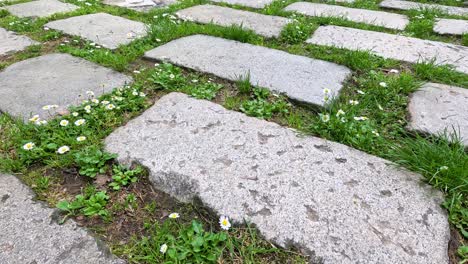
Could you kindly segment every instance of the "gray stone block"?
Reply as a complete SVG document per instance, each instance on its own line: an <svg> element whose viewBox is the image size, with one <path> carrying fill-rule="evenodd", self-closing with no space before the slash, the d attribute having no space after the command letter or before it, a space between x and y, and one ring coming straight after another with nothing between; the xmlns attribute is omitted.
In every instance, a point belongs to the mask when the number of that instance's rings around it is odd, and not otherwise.
<svg viewBox="0 0 468 264"><path fill-rule="evenodd" d="M33 201L34 195L30 189L13 176L0 174L0 229L3 233L0 237L0 263L9 264L22 264L27 263L54 264L58 263L65 264L90 263L103 264L122 264L126 262L116 258L110 254L108 249L102 242L98 241L71 220L62 225L56 224L61 218L54 209L48 208L44 203Z"/></svg>
<svg viewBox="0 0 468 264"><path fill-rule="evenodd" d="M46 27L64 32L65 34L78 36L96 43L110 49L115 49L122 45L128 44L134 40L143 37L147 35L147 28L143 23L104 13L99 13L95 14L92 14L68 18L47 23L45 26Z"/></svg>
<svg viewBox="0 0 468 264"><path fill-rule="evenodd" d="M0 111L9 113L14 116L19 117L23 117L26 121L31 115L39 114L42 119L46 119L51 117L47 111L41 110L44 105L59 105L62 109L71 105L80 104L88 90L94 91L97 96L112 91L113 88L120 87L132 81L130 77L82 59L66 54L49 54L46 55L21 61L9 66L0 72Z"/></svg>
<svg viewBox="0 0 468 264"><path fill-rule="evenodd" d="M103 2L104 4L117 6L145 12L148 11L153 8L164 7L177 2L177 0L104 0Z"/></svg>
<svg viewBox="0 0 468 264"><path fill-rule="evenodd" d="M32 45L39 44L38 42L34 41L26 36L18 35L14 32L8 31L3 28L0 28L0 55L7 55L14 52L21 51Z"/></svg>
<svg viewBox="0 0 468 264"><path fill-rule="evenodd" d="M294 11L308 16L329 17L337 17L346 19L354 22L370 24L373 25L393 29L403 30L409 24L409 19L404 15L379 11L351 8L341 6L304 2L297 2L288 6L283 10L288 11Z"/></svg>
<svg viewBox="0 0 468 264"><path fill-rule="evenodd" d="M453 65L457 71L468 73L468 47L457 45L409 37L404 36L364 30L335 26L321 26L316 30L311 38L306 41L308 43L329 46L334 46L351 50L360 50L367 51L386 58L394 59L412 63L435 60L436 64L449 65Z"/></svg>
<svg viewBox="0 0 468 264"><path fill-rule="evenodd" d="M210 0L213 2L225 3L233 5L240 5L255 8L262 8L270 4L276 0Z"/></svg>
<svg viewBox="0 0 468 264"><path fill-rule="evenodd" d="M348 68L328 62L290 54L282 51L220 38L202 35L194 35L172 41L145 53L145 58L150 59L167 61L181 66L216 75L223 78L234 81L239 80L243 75L244 79L250 72L250 84L261 86L276 92L283 93L295 100L318 105L324 105L323 96L323 89L329 88L332 94L337 95L341 89L343 81L348 77L351 72Z"/></svg>
<svg viewBox="0 0 468 264"><path fill-rule="evenodd" d="M65 13L73 11L79 8L78 6L71 4L55 0L37 0L39 1L34 1L3 7L7 10L12 14L19 17L47 17L56 14L61 13Z"/></svg>
<svg viewBox="0 0 468 264"><path fill-rule="evenodd" d="M236 223L243 223L244 219L256 226L264 237L282 246L294 245L307 252L323 259L324 263L416 263L435 264L448 263L447 249L450 236L449 226L446 213L440 206L442 195L430 186L421 182L422 176L398 169L388 161L375 157L340 144L313 137L299 135L294 130L228 110L212 102L194 99L179 93L172 93L158 100L155 105L140 116L113 132L105 141L106 150L119 155L119 161L126 164L134 162L141 164L149 169L150 179L154 186L184 201L190 201L195 197L218 214L228 216Z"/></svg>
<svg viewBox="0 0 468 264"><path fill-rule="evenodd" d="M403 10L409 10L414 9L418 10L423 9L435 9L450 15L459 15L461 16L468 15L468 8L449 6L434 4L428 4L408 1L398 0L385 0L380 3L380 7L392 9Z"/></svg>
<svg viewBox="0 0 468 264"><path fill-rule="evenodd" d="M467 148L468 146L468 89L440 84L432 83L426 83L422 88L411 95L408 107L410 115L410 121L408 127L410 130L437 135L445 131L450 134L455 133L459 135Z"/></svg>
<svg viewBox="0 0 468 264"><path fill-rule="evenodd" d="M176 13L178 17L184 20L192 21L205 24L213 23L217 25L226 26L230 26L234 25L241 26L247 29L252 30L258 34L267 37L279 37L282 30L287 24L292 22L292 20L283 17L263 15L258 13L238 10L230 8L212 5L200 5L181 10Z"/></svg>
<svg viewBox="0 0 468 264"><path fill-rule="evenodd" d="M439 19L435 21L434 29L433 27L434 32L441 34L458 35L468 34L468 20L445 19Z"/></svg>

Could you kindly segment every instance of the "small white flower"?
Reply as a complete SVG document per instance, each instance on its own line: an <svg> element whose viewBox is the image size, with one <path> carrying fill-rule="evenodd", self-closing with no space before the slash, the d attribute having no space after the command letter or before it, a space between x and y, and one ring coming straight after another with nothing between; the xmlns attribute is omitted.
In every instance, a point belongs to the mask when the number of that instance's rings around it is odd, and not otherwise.
<svg viewBox="0 0 468 264"><path fill-rule="evenodd" d="M366 94L365 93L365 92L361 90L357 90L357 94L358 93L362 95Z"/></svg>
<svg viewBox="0 0 468 264"><path fill-rule="evenodd" d="M45 120L39 120L34 123L39 126L47 124L47 121Z"/></svg>
<svg viewBox="0 0 468 264"><path fill-rule="evenodd" d="M343 123L347 123L345 122L347 121L345 117L341 117L340 121Z"/></svg>
<svg viewBox="0 0 468 264"><path fill-rule="evenodd" d="M57 151L57 153L62 154L63 154L69 151L71 149L67 146L61 146Z"/></svg>
<svg viewBox="0 0 468 264"><path fill-rule="evenodd" d="M40 115L35 115L28 120L31 122L36 122L40 119L39 116Z"/></svg>
<svg viewBox="0 0 468 264"><path fill-rule="evenodd" d="M359 101L355 100L349 100L349 103L352 105L358 105L359 103Z"/></svg>
<svg viewBox="0 0 468 264"><path fill-rule="evenodd" d="M46 105L41 108L44 110L50 110L51 108L51 106L50 105Z"/></svg>
<svg viewBox="0 0 468 264"><path fill-rule="evenodd" d="M94 97L95 95L93 91L86 91L87 96L90 97Z"/></svg>
<svg viewBox="0 0 468 264"><path fill-rule="evenodd" d="M64 127L68 126L69 122L68 120L61 120L60 122L60 126Z"/></svg>
<svg viewBox="0 0 468 264"><path fill-rule="evenodd" d="M331 92L331 90L327 88L325 88L324 90L323 88L323 92L325 95L329 95Z"/></svg>
<svg viewBox="0 0 468 264"><path fill-rule="evenodd" d="M175 75L174 74L171 74L170 73L169 78L174 79L175 77Z"/></svg>
<svg viewBox="0 0 468 264"><path fill-rule="evenodd" d="M145 93L141 92L139 94L140 97L144 97L147 95Z"/></svg>
<svg viewBox="0 0 468 264"><path fill-rule="evenodd" d="M399 73L399 70L395 69L392 69L388 72L392 73L397 74Z"/></svg>
<svg viewBox="0 0 468 264"><path fill-rule="evenodd" d="M91 110L91 106L90 105L86 105L84 108L86 112L87 110L87 112Z"/></svg>
<svg viewBox="0 0 468 264"><path fill-rule="evenodd" d="M380 135L377 131L373 130L371 131L373 135L374 134L376 136L380 136Z"/></svg>
<svg viewBox="0 0 468 264"><path fill-rule="evenodd" d="M29 142L23 145L23 149L28 151L33 149L35 147L35 143L31 142Z"/></svg>
<svg viewBox="0 0 468 264"><path fill-rule="evenodd" d="M438 169L441 171L444 171L449 169L448 166L442 166Z"/></svg>
<svg viewBox="0 0 468 264"><path fill-rule="evenodd" d="M106 105L108 105L110 102L106 100L105 100L101 102L101 104Z"/></svg>
<svg viewBox="0 0 468 264"><path fill-rule="evenodd" d="M74 123L76 126L80 126L86 123L86 120L84 119L79 119L74 122Z"/></svg>
<svg viewBox="0 0 468 264"><path fill-rule="evenodd" d="M132 95L137 96L140 94L135 90L132 92Z"/></svg>
<svg viewBox="0 0 468 264"><path fill-rule="evenodd" d="M72 116L76 117L80 114L78 112L74 112L73 111Z"/></svg>
<svg viewBox="0 0 468 264"><path fill-rule="evenodd" d="M226 216L221 216L219 220L220 227L224 230L229 230L231 226L231 224L228 217Z"/></svg>
<svg viewBox="0 0 468 264"><path fill-rule="evenodd" d="M157 38L156 41L158 42L162 42L160 41L162 40Z"/></svg>
<svg viewBox="0 0 468 264"><path fill-rule="evenodd" d="M329 121L330 119L330 118L329 114L320 114L320 117L323 123L324 121L325 123Z"/></svg>
<svg viewBox="0 0 468 264"><path fill-rule="evenodd" d="M87 140L86 139L86 137L84 136L80 136L75 139L79 142Z"/></svg>
<svg viewBox="0 0 468 264"><path fill-rule="evenodd" d="M363 121L368 120L368 118L364 116L360 116L358 117L354 117L354 120L359 121Z"/></svg>
<svg viewBox="0 0 468 264"><path fill-rule="evenodd" d="M193 79L192 81L193 83L197 83L199 81L197 79Z"/></svg>
<svg viewBox="0 0 468 264"><path fill-rule="evenodd" d="M179 213L172 213L167 217L174 219L179 218L180 217Z"/></svg>
<svg viewBox="0 0 468 264"><path fill-rule="evenodd" d="M342 115L345 115L345 112L341 109L339 109L336 114L336 117L338 117Z"/></svg>
<svg viewBox="0 0 468 264"><path fill-rule="evenodd" d="M385 88L386 86L387 88L387 83L383 82L380 82L379 84L380 86Z"/></svg>
<svg viewBox="0 0 468 264"><path fill-rule="evenodd" d="M97 99L92 99L91 102L95 104L99 104L100 101Z"/></svg>
<svg viewBox="0 0 468 264"><path fill-rule="evenodd" d="M168 248L169 247L165 244L163 244L162 246L161 244L160 251L162 254L165 254Z"/></svg>
<svg viewBox="0 0 468 264"><path fill-rule="evenodd" d="M106 109L109 110L113 110L115 107L115 105L113 104L108 104L107 106L106 104Z"/></svg>

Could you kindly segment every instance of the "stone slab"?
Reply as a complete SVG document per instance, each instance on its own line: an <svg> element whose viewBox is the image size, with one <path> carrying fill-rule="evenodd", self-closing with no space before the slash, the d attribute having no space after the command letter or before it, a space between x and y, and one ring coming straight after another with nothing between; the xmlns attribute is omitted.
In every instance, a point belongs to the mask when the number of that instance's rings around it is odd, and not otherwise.
<svg viewBox="0 0 468 264"><path fill-rule="evenodd" d="M274 2L276 0L211 0L212 2L225 3L233 5L238 5L250 7L255 8L263 8L268 5Z"/></svg>
<svg viewBox="0 0 468 264"><path fill-rule="evenodd" d="M468 8L449 6L434 4L428 4L408 1L398 0L383 0L379 5L380 7L392 9L402 10L406 10L417 9L415 10L424 9L435 9L450 15L459 15L461 16L468 15Z"/></svg>
<svg viewBox="0 0 468 264"><path fill-rule="evenodd" d="M186 202L196 198L218 214L228 216L237 223L243 223L244 219L256 226L264 237L282 246L294 245L307 252L323 259L324 263L416 263L435 264L448 263L447 247L450 236L447 214L440 207L442 196L430 186L421 182L421 176L397 168L388 161L372 156L343 145L318 138L299 135L293 130L237 112L227 110L212 102L194 99L179 93L172 93L158 100L155 105L125 126L118 129L105 140L106 151L118 154L119 161L126 164L139 163L149 169L150 179L154 186Z"/></svg>
<svg viewBox="0 0 468 264"><path fill-rule="evenodd" d="M427 83L417 91L411 95L408 107L410 115L410 121L408 127L410 130L437 135L446 131L450 133L456 132L462 139L463 143L468 147L468 89L440 84L434 83Z"/></svg>
<svg viewBox="0 0 468 264"><path fill-rule="evenodd" d="M261 86L276 92L283 93L294 100L317 105L324 105L323 96L323 89L327 88L331 90L331 93L337 95L341 89L343 81L348 77L351 72L348 68L332 63L290 54L282 51L220 38L202 35L194 35L175 40L145 53L145 58L149 59L169 61L174 64L215 75L230 80L235 81L250 75L250 84Z"/></svg>
<svg viewBox="0 0 468 264"><path fill-rule="evenodd" d="M190 21L206 24L212 23L223 26L229 26L236 25L253 31L260 35L267 37L279 37L284 26L292 22L293 20L282 17L265 15L253 12L243 11L230 8L212 5L200 5L181 10L176 13L179 18Z"/></svg>
<svg viewBox="0 0 468 264"><path fill-rule="evenodd" d="M46 105L58 105L62 108L81 103L85 96L86 91L90 90L95 92L96 96L112 91L113 88L120 87L132 81L130 77L82 59L66 54L50 54L21 61L11 65L0 72L0 112L6 112L17 117L22 117L26 120L31 116L38 113L43 120L51 117L41 108Z"/></svg>
<svg viewBox="0 0 468 264"><path fill-rule="evenodd" d="M131 9L144 12L148 11L153 8L164 7L177 2L177 0L104 0L103 3L107 5L111 5L128 8Z"/></svg>
<svg viewBox="0 0 468 264"><path fill-rule="evenodd" d="M56 14L61 13L65 13L73 11L79 8L78 6L71 4L55 0L37 0L39 1L34 1L12 5L3 8L7 10L12 14L18 17L47 17Z"/></svg>
<svg viewBox="0 0 468 264"><path fill-rule="evenodd" d="M374 25L392 29L403 30L409 23L407 16L393 13L363 9L351 8L340 6L306 2L297 2L288 6L283 10L288 11L294 11L307 16L330 17L338 17L355 22Z"/></svg>
<svg viewBox="0 0 468 264"><path fill-rule="evenodd" d="M147 28L143 23L104 13L98 13L96 14L92 14L68 18L47 23L45 27L61 31L69 35L79 36L83 38L91 41L110 49L115 49L122 45L128 44L136 39L147 35Z"/></svg>
<svg viewBox="0 0 468 264"><path fill-rule="evenodd" d="M63 264L90 263L108 264L126 263L111 255L107 247L93 237L71 220L62 225L56 224L61 218L54 209L48 208L44 203L33 201L34 195L30 189L13 176L0 174L0 229L3 233L0 237L0 263L9 264L22 264L27 263L54 264L59 263Z"/></svg>
<svg viewBox="0 0 468 264"><path fill-rule="evenodd" d="M0 28L0 56L2 55L6 55L19 51L21 51L32 45L39 44L38 42L34 41L26 36L18 35L14 32L8 31L4 28Z"/></svg>
<svg viewBox="0 0 468 264"><path fill-rule="evenodd" d="M458 35L468 34L468 20L445 19L439 19L435 21L434 29L433 27L434 32L441 34Z"/></svg>
<svg viewBox="0 0 468 264"><path fill-rule="evenodd" d="M413 63L435 59L436 64L446 64L453 65L457 71L468 73L468 47L457 45L409 37L404 36L364 30L335 26L321 26L316 30L311 38L306 41L308 43L329 46L334 46L351 50L361 50L370 52L383 57Z"/></svg>

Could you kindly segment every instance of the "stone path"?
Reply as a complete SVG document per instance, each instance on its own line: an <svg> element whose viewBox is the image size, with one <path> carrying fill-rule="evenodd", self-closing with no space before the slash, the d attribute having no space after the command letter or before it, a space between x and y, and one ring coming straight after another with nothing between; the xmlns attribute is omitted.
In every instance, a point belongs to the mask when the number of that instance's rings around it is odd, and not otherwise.
<svg viewBox="0 0 468 264"><path fill-rule="evenodd" d="M334 46L347 49L369 51L382 57L414 63L422 61L428 61L435 59L436 64L446 64L453 65L459 72L468 73L468 47L433 41L397 35L378 32L335 26L321 26L316 30L311 38L307 40L307 43L329 46Z"/></svg>
<svg viewBox="0 0 468 264"><path fill-rule="evenodd" d="M16 33L0 28L0 56L3 55L7 55L12 53L15 52L23 50L29 46L34 45L39 43L25 36L19 35L16 34Z"/></svg>
<svg viewBox="0 0 468 264"><path fill-rule="evenodd" d="M39 114L42 119L48 119L50 116L47 111L41 110L44 105L59 105L61 109L66 109L68 106L81 103L84 98L85 93L89 90L94 91L97 96L104 93L109 93L113 88L120 87L132 81L130 77L124 75L82 59L66 54L49 54L15 63L0 72L0 111L9 113L14 116L23 117L26 121L31 115Z"/></svg>
<svg viewBox="0 0 468 264"><path fill-rule="evenodd" d="M415 10L424 9L434 9L439 10L447 14L452 15L458 15L462 16L464 15L468 15L468 8L459 7L451 6L447 6L435 4L428 4L408 1L400 0L385 0L380 3L380 7L392 9L402 10L406 10L417 9Z"/></svg>
<svg viewBox="0 0 468 264"><path fill-rule="evenodd" d="M330 17L338 17L360 23L364 23L387 28L402 30L409 24L408 18L404 15L385 12L362 9L351 8L333 5L305 2L297 2L288 6L283 10L288 11L294 11L301 14L309 16Z"/></svg>
<svg viewBox="0 0 468 264"><path fill-rule="evenodd" d="M79 8L78 6L72 4L66 3L61 2L56 0L39 0L18 4L3 7L7 10L12 14L18 17L46 17L50 16L54 14L71 12Z"/></svg>
<svg viewBox="0 0 468 264"><path fill-rule="evenodd" d="M105 245L94 238L85 230L79 227L71 219L62 225L57 224L61 216L54 210L39 202L33 201L34 196L32 191L13 176L0 174L0 229L2 233L0 237L0 263L7 264L23 264L27 263L48 264L76 264L80 263L111 264L126 263L112 256Z"/></svg>
<svg viewBox="0 0 468 264"><path fill-rule="evenodd" d="M110 49L115 49L122 45L128 44L134 40L147 35L147 28L143 23L104 13L98 13L96 14L84 15L46 23L45 27L58 30L70 35L78 36L96 43Z"/></svg>
<svg viewBox="0 0 468 264"><path fill-rule="evenodd" d="M195 35L175 40L145 53L145 59L164 60L181 66L216 75L226 79L235 81L250 74L250 84L261 86L277 92L284 93L292 99L317 105L324 105L323 96L323 89L327 88L331 90L331 93L337 95L341 89L343 81L350 75L350 70L343 66L332 63L291 54L281 51L220 38L202 35Z"/></svg>
<svg viewBox="0 0 468 264"><path fill-rule="evenodd" d="M263 8L268 5L274 2L276 0L210 0L213 2L225 3L234 5L238 5L250 7L255 8Z"/></svg>
<svg viewBox="0 0 468 264"><path fill-rule="evenodd" d="M117 6L145 12L148 11L153 8L158 7L163 7L177 2L177 0L104 0L103 2L104 4Z"/></svg>
<svg viewBox="0 0 468 264"><path fill-rule="evenodd" d="M450 236L446 213L440 208L441 196L428 185L421 185L419 175L396 169L389 162L342 145L314 137L299 136L292 130L233 111L229 111L214 103L190 98L186 94L172 93L158 100L154 106L125 126L116 130L105 140L106 150L119 155L119 161L126 164L138 162L150 170L150 179L156 187L184 201L189 201L196 197L217 213L228 215L236 222L243 223L244 218L254 224L266 238L282 246L295 245L329 263L410 263L448 263L447 247Z"/></svg>
<svg viewBox="0 0 468 264"><path fill-rule="evenodd" d="M468 34L468 20L445 19L437 19L435 23L433 31L440 34L461 35L464 34Z"/></svg>
<svg viewBox="0 0 468 264"><path fill-rule="evenodd" d="M408 108L410 115L409 129L420 132L434 134L436 135L442 133L446 130L450 133L456 132L463 140L465 146L468 146L468 89L440 84L432 83L427 83L419 90L411 96Z"/></svg>
<svg viewBox="0 0 468 264"><path fill-rule="evenodd" d="M226 26L230 26L234 25L241 26L244 28L252 30L258 34L267 37L279 37L283 28L288 24L292 22L292 20L283 17L262 15L254 12L243 11L214 5L200 5L181 10L176 13L178 17L184 20L192 21L205 24L213 23L217 25Z"/></svg>

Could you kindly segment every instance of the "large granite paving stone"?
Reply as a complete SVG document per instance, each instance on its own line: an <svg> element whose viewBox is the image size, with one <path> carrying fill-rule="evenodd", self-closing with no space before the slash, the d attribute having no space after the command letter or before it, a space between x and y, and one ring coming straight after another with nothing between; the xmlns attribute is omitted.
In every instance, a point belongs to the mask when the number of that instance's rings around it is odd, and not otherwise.
<svg viewBox="0 0 468 264"><path fill-rule="evenodd" d="M96 43L110 49L115 49L122 45L128 44L138 38L146 36L147 32L147 28L143 23L112 15L105 13L99 13L95 14L92 14L68 18L47 23L46 27L64 32L65 34L78 36Z"/></svg>
<svg viewBox="0 0 468 264"><path fill-rule="evenodd" d="M66 263L73 264L84 263L109 264L126 263L111 255L105 245L97 240L71 220L62 225L57 223L61 218L54 209L48 208L44 203L33 201L34 195L30 189L13 176L0 174L0 229L2 233L0 237L0 263L7 264L23 264L27 263L48 264Z"/></svg>
<svg viewBox="0 0 468 264"><path fill-rule="evenodd" d="M164 7L177 2L177 0L104 0L103 2L104 4L117 6L145 12L151 10L149 9L160 7Z"/></svg>
<svg viewBox="0 0 468 264"><path fill-rule="evenodd" d="M46 105L58 105L63 108L80 103L88 90L94 91L97 96L104 93L110 92L113 88L120 87L132 81L130 77L82 59L66 54L48 54L18 62L8 67L0 72L0 111L9 113L14 116L26 119L33 115L38 114L44 119L50 118L46 111L41 108Z"/></svg>
<svg viewBox="0 0 468 264"><path fill-rule="evenodd" d="M224 7L212 5L200 5L178 11L176 14L180 19L206 24L212 23L223 26L230 26L234 25L241 26L244 28L252 30L258 34L267 37L279 37L284 26L292 22L292 20L284 17L263 15L258 13L245 11Z"/></svg>
<svg viewBox="0 0 468 264"><path fill-rule="evenodd" d="M464 15L468 15L468 8L441 5L437 4L430 4L414 2L401 0L385 0L380 3L380 7L392 9L403 10L409 10L414 9L418 10L431 9L439 10L447 14L454 15L458 15L462 16Z"/></svg>
<svg viewBox="0 0 468 264"><path fill-rule="evenodd" d="M240 5L255 8L262 8L274 2L276 0L210 0L213 2L225 3L235 5Z"/></svg>
<svg viewBox="0 0 468 264"><path fill-rule="evenodd" d="M184 201L198 199L218 214L228 216L237 223L243 223L244 219L254 224L266 238L282 246L294 245L328 263L414 263L435 264L448 263L447 249L450 236L447 214L439 207L442 200L441 194L430 186L421 182L422 176L398 169L390 162L340 144L313 137L299 135L294 130L228 110L212 102L194 99L179 93L171 93L161 99L143 114L111 134L105 141L106 151L118 154L119 161L126 164L134 162L141 164L149 169L151 182L158 188Z"/></svg>
<svg viewBox="0 0 468 264"><path fill-rule="evenodd" d="M445 132L458 134L462 139L463 143L468 147L468 89L440 84L434 83L427 83L420 89L411 95L408 108L410 115L409 129L425 133L437 135Z"/></svg>
<svg viewBox="0 0 468 264"><path fill-rule="evenodd" d="M6 55L10 54L14 52L21 51L32 45L39 44L39 43L25 36L19 35L18 35L14 32L8 31L4 28L0 28L0 56L2 55Z"/></svg>
<svg viewBox="0 0 468 264"><path fill-rule="evenodd" d="M145 53L145 58L150 59L168 61L172 63L199 71L213 74L226 79L235 81L250 75L251 84L267 88L273 91L283 93L295 100L318 105L323 105L323 89L327 88L331 90L332 94L337 95L341 89L343 81L348 77L351 72L348 68L332 63L290 54L282 51L220 38L202 35L194 35L175 40Z"/></svg>
<svg viewBox="0 0 468 264"><path fill-rule="evenodd" d="M433 28L434 32L441 34L458 35L468 34L468 20L445 19L444 19L437 19L435 23Z"/></svg>
<svg viewBox="0 0 468 264"><path fill-rule="evenodd" d="M55 0L38 0L34 1L12 5L3 8L7 10L12 14L18 17L47 17L59 13L65 13L73 11L79 8L78 6L71 4Z"/></svg>
<svg viewBox="0 0 468 264"><path fill-rule="evenodd" d="M385 12L362 9L351 8L333 5L305 2L297 2L288 6L283 10L288 11L294 11L308 16L329 17L338 17L360 23L364 23L387 28L402 30L408 25L409 19L404 15Z"/></svg>
<svg viewBox="0 0 468 264"><path fill-rule="evenodd" d="M430 61L434 59L437 64L446 64L453 65L457 71L468 73L468 47L457 45L415 38L392 34L335 26L321 26L316 30L311 38L306 41L308 43L329 46L334 46L347 49L369 51L377 55L387 58L413 63L424 61Z"/></svg>

